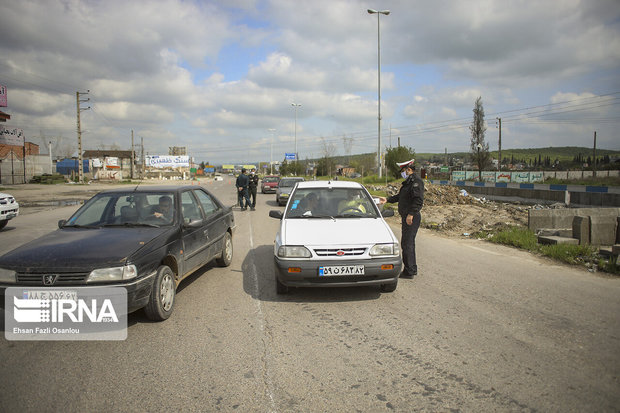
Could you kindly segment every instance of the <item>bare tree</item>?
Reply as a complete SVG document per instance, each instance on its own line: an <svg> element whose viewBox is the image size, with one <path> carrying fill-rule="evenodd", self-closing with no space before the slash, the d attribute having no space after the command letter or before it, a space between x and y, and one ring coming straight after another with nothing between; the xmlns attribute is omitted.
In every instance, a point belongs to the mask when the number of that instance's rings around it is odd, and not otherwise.
<svg viewBox="0 0 620 413"><path fill-rule="evenodd" d="M475 102L473 121L470 127L471 137L470 148L472 155L473 162L478 165L479 175L479 180L482 181L481 174L483 169L490 165L490 156L488 143L485 143L485 133L487 128L484 119L484 110L481 97L478 97Z"/></svg>
<svg viewBox="0 0 620 413"><path fill-rule="evenodd" d="M55 147L55 153L57 158L69 158L73 157L76 152L76 146L71 140L63 138L61 134L57 139Z"/></svg>

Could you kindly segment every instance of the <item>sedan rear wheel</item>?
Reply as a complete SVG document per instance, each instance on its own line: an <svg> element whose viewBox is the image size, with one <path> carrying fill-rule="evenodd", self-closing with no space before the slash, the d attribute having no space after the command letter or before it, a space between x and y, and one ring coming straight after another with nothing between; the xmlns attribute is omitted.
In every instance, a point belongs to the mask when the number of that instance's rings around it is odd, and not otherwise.
<svg viewBox="0 0 620 413"><path fill-rule="evenodd" d="M222 267L226 267L230 265L232 261L233 253L233 247L231 234L228 232L226 232L223 242L223 246L220 257L216 259L217 264Z"/></svg>
<svg viewBox="0 0 620 413"><path fill-rule="evenodd" d="M173 310L176 291L176 287L174 279L174 274L168 266L163 265L158 269L148 302L145 308L145 311L148 318L155 321L163 321L170 317Z"/></svg>

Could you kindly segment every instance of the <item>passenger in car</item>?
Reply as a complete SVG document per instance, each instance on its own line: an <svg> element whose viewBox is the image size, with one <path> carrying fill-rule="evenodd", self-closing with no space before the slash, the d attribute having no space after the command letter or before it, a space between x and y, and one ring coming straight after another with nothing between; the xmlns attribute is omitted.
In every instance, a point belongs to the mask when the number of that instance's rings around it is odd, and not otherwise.
<svg viewBox="0 0 620 413"><path fill-rule="evenodd" d="M311 192L304 197L299 204L299 207L298 207L300 215L305 216L311 216L317 214L317 208L319 204L319 199L316 194Z"/></svg>

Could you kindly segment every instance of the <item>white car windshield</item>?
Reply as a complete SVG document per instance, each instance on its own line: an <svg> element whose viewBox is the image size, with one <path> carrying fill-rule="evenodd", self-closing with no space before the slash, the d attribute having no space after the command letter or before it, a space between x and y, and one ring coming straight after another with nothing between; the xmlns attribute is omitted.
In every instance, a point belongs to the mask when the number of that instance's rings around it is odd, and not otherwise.
<svg viewBox="0 0 620 413"><path fill-rule="evenodd" d="M294 193L292 198L289 202L285 218L376 218L379 216L376 208L372 200L362 188L325 188L298 188Z"/></svg>

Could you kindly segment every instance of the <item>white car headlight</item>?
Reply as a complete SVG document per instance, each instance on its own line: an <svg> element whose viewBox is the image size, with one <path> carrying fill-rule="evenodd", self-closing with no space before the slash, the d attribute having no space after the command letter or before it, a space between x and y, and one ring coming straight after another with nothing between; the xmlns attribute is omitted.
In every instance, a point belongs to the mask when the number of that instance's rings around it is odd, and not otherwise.
<svg viewBox="0 0 620 413"><path fill-rule="evenodd" d="M369 254L371 256L395 255L399 254L398 253L398 243L390 243L388 244L376 244L370 249Z"/></svg>
<svg viewBox="0 0 620 413"><path fill-rule="evenodd" d="M302 246L280 246L278 250L278 257L283 258L310 258L312 255L310 251L306 247Z"/></svg>
<svg viewBox="0 0 620 413"><path fill-rule="evenodd" d="M95 282L118 281L126 280L134 278L137 276L137 269L135 265L126 265L128 266L97 269L93 270L89 275L86 282Z"/></svg>
<svg viewBox="0 0 620 413"><path fill-rule="evenodd" d="M16 272L17 271L0 268L0 282L7 283L16 283Z"/></svg>

